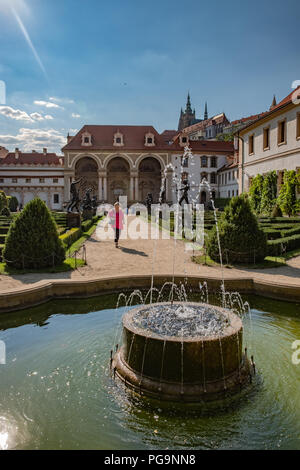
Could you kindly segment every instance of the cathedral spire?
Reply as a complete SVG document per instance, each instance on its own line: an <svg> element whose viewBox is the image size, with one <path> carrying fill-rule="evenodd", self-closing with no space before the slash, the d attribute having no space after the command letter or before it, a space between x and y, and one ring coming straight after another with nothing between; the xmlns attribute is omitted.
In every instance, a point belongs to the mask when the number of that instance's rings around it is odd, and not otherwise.
<svg viewBox="0 0 300 470"><path fill-rule="evenodd" d="M208 114L207 103L206 101L205 105L204 120L207 120L208 118Z"/></svg>
<svg viewBox="0 0 300 470"><path fill-rule="evenodd" d="M190 95L188 91L187 101L186 108L186 112L192 112L191 106Z"/></svg>

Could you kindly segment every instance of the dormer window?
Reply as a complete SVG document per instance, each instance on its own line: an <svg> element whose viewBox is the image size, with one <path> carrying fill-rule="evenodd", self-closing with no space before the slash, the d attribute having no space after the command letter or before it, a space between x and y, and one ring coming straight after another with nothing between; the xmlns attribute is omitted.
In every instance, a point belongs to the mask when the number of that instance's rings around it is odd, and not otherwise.
<svg viewBox="0 0 300 470"><path fill-rule="evenodd" d="M92 137L90 133L86 132L85 131L82 135L82 140L81 145L84 146L91 146L92 144Z"/></svg>
<svg viewBox="0 0 300 470"><path fill-rule="evenodd" d="M189 136L184 135L180 135L179 142L180 146L185 147L187 145L188 145L189 138L187 137Z"/></svg>
<svg viewBox="0 0 300 470"><path fill-rule="evenodd" d="M145 136L145 146L149 146L147 147L153 146L155 145L155 141L154 136L152 133L148 132Z"/></svg>
<svg viewBox="0 0 300 470"><path fill-rule="evenodd" d="M123 134L118 131L114 135L114 140L113 145L116 146L122 146L124 145L123 138Z"/></svg>

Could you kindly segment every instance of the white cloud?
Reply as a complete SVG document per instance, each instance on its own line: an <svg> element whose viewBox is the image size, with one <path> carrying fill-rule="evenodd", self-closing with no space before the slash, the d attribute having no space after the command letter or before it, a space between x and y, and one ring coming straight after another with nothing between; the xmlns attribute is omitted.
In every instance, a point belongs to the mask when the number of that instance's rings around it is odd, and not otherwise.
<svg viewBox="0 0 300 470"><path fill-rule="evenodd" d="M55 103L51 102L44 101L40 100L42 101L35 100L34 103L35 105L42 106L48 108L53 108L64 109L64 108Z"/></svg>
<svg viewBox="0 0 300 470"><path fill-rule="evenodd" d="M33 122L33 119L24 111L17 109L12 108L8 106L0 106L0 114L1 114L12 119Z"/></svg>
<svg viewBox="0 0 300 470"><path fill-rule="evenodd" d="M34 112L36 113L31 113L30 116L33 120L39 121L43 121L44 119L44 118L40 113Z"/></svg>
<svg viewBox="0 0 300 470"><path fill-rule="evenodd" d="M0 106L0 114L4 115L4 116L15 120L19 120L33 123L37 121L52 120L53 118L52 116L48 115L43 116L43 115L37 112L31 113L30 116L27 112L7 106Z"/></svg>
<svg viewBox="0 0 300 470"><path fill-rule="evenodd" d="M48 151L60 152L61 147L63 147L66 143L66 137L64 136L58 131L54 129L50 129L46 130L38 129L20 128L17 135L0 135L0 142L11 147L12 151L14 147L18 147L24 151L31 151L32 149L41 150L46 147L50 150Z"/></svg>
<svg viewBox="0 0 300 470"><path fill-rule="evenodd" d="M80 118L81 117L80 114L72 113L71 116L73 118Z"/></svg>
<svg viewBox="0 0 300 470"><path fill-rule="evenodd" d="M58 103L69 104L73 104L75 103L74 100L66 98L50 97L49 100L53 102L53 101Z"/></svg>

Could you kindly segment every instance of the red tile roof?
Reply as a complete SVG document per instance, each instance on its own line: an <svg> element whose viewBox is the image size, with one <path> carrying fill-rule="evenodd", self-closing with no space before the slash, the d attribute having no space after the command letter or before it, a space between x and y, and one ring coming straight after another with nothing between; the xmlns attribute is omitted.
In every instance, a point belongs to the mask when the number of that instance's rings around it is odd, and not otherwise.
<svg viewBox="0 0 300 470"><path fill-rule="evenodd" d="M9 152L5 158L0 159L0 165L4 166L9 165L54 165L63 167L63 162L64 156L58 156L54 153L47 153L47 154L35 152L31 153L25 153L18 151L18 159L15 152Z"/></svg>
<svg viewBox="0 0 300 470"><path fill-rule="evenodd" d="M62 150L87 150L114 150L118 152L126 150L177 151L183 151L183 147L179 146L178 131L172 130L166 130L160 135L153 126L130 126L94 125L85 125ZM193 150L212 152L233 153L233 146L231 143L215 141L203 141L190 141L189 144ZM92 135L92 146L81 146L82 140L81 136L85 131ZM117 131L123 134L124 146L113 146L114 135ZM145 135L149 132L153 133L155 140L155 146L151 147L145 146Z"/></svg>
<svg viewBox="0 0 300 470"><path fill-rule="evenodd" d="M292 103L294 98L296 98L300 99L300 86L299 86L295 89L275 106L270 109L270 110L266 112L261 114L258 118L246 125L242 128L242 131L247 128L250 127L257 122L262 119L268 116L270 116L275 112L279 110Z"/></svg>
<svg viewBox="0 0 300 470"><path fill-rule="evenodd" d="M169 145L166 142L165 137L163 137L155 130L153 126L107 125L85 125L72 139L71 141L64 146L62 150L95 149L103 150L115 148L116 150L121 149L131 150L146 149L145 142L145 135L149 132L153 133L154 135L156 147L161 148L165 148ZM81 136L83 132L89 132L92 136L92 146L81 146L82 141ZM123 139L124 145L121 147L113 146L114 134L118 132L123 133Z"/></svg>

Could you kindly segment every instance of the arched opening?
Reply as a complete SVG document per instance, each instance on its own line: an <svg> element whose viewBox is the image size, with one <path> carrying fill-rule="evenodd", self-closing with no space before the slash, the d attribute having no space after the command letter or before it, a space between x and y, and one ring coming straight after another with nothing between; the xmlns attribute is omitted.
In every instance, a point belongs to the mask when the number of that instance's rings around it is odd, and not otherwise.
<svg viewBox="0 0 300 470"><path fill-rule="evenodd" d="M128 162L124 158L120 157L116 157L109 161L107 167L108 195L108 202L112 204L121 196L127 196L129 202L130 196L130 168Z"/></svg>
<svg viewBox="0 0 300 470"><path fill-rule="evenodd" d="M158 160L153 157L147 157L142 160L139 166L139 193L137 198L140 202L144 202L146 200L148 193L152 193L154 203L158 203L161 184L161 165Z"/></svg>
<svg viewBox="0 0 300 470"><path fill-rule="evenodd" d="M83 157L76 163L75 170L75 179L83 178L80 186L80 195L81 199L83 198L85 193L88 189L92 189L91 196L95 196L99 197L98 192L98 166L94 159L90 157Z"/></svg>

